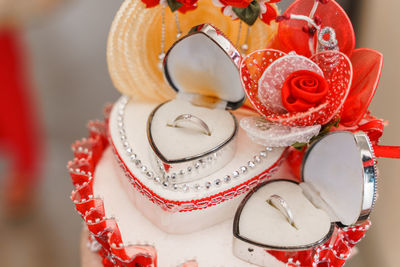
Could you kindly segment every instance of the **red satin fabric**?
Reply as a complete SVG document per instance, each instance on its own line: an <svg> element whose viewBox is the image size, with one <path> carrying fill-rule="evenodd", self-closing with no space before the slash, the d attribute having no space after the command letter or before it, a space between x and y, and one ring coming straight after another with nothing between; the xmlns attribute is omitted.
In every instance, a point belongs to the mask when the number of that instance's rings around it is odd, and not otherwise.
<svg viewBox="0 0 400 267"><path fill-rule="evenodd" d="M387 146L375 145L374 148L375 156L378 157L391 158L396 159L400 159L400 147L396 146Z"/></svg>
<svg viewBox="0 0 400 267"><path fill-rule="evenodd" d="M0 139L2 151L5 155L11 158L13 163L12 172L24 175L18 175L15 177L20 177L30 182L38 176L37 173L39 168L40 154L39 124L38 119L30 97L29 86L24 64L26 60L23 50L19 32L12 29L0 29L0 84L1 88L0 93Z"/></svg>
<svg viewBox="0 0 400 267"><path fill-rule="evenodd" d="M287 78L283 85L281 93L282 95L282 102L286 109L290 112L299 112L306 111L311 108L317 106L322 103L328 93L329 86L325 79L321 76L314 72L306 70L301 70L291 73Z"/></svg>

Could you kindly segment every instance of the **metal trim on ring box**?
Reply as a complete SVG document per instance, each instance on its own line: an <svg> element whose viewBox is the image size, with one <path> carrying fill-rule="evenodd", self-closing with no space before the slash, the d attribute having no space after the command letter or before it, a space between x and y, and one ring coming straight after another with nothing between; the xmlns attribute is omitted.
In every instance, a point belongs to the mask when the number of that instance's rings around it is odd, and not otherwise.
<svg viewBox="0 0 400 267"><path fill-rule="evenodd" d="M234 156L236 149L236 144L238 132L238 122L235 116L231 112L230 114L234 122L234 130L228 139L227 139L217 146L205 152L188 157L172 160L167 159L156 146L151 132L151 128L154 115L163 105L169 102L169 100L154 109L150 115L147 122L147 135L152 152L154 152L154 160L156 167L155 169L165 178L171 178L176 183L182 183L196 180L211 174L226 165ZM168 171L164 169L164 164L170 165Z"/></svg>
<svg viewBox="0 0 400 267"><path fill-rule="evenodd" d="M234 121L234 129L235 129L232 134L229 138L219 145L210 150L200 154L195 155L191 157L188 157L175 160L169 160L165 158L165 157L159 150L154 143L154 141L151 132L151 126L153 118L158 109L170 101L168 101L161 104L154 109L150 115L147 122L147 134L148 138L150 141L150 145L160 160L162 160L164 163L171 164L183 163L184 162L196 160L207 156L217 151L218 151L232 141L237 134L238 132L238 122L235 116L231 113L230 114L232 117Z"/></svg>
<svg viewBox="0 0 400 267"><path fill-rule="evenodd" d="M360 151L360 157L363 176L363 187L361 207L361 211L357 219L353 224L358 224L362 223L369 218L371 212L375 204L377 197L377 186L378 176L376 163L376 159L373 148L372 144L368 136L363 132L358 132L354 134L350 132L346 131L337 131L329 133L324 137L326 137L337 134L346 134L351 135L354 137L356 144ZM325 138L321 138L313 143L308 149L304 157L301 170L301 178L304 183L304 167L307 161L309 155L313 149L321 141ZM341 222L336 222L341 225L344 226Z"/></svg>
<svg viewBox="0 0 400 267"><path fill-rule="evenodd" d="M154 141L151 129L154 116L159 109L169 101L156 107L151 113L147 122L147 135L151 148L155 155L153 158L155 162L156 170L160 172L164 179L171 179L175 183L180 183L193 181L209 175L225 166L234 156L236 147L236 139L238 131L238 122L235 116L231 113L234 123L234 130L230 136L220 144L213 148L202 153L186 157L171 160L165 157L158 148ZM174 67L167 64L171 56L171 51L179 52L179 50L174 50L179 43L186 39L197 34L204 35L217 46L218 55L226 55L232 63L232 70L236 72L227 75L217 76L225 81L231 79L230 75L237 75L239 78L239 65L241 61L241 54L226 36L218 29L212 25L208 24L202 24L192 28L188 34L177 41L170 47L165 56L164 61L164 75L169 84L175 91L185 93L185 88L179 88L174 83L169 68ZM235 91L235 98L229 98L230 94L224 95L226 99L215 98L220 102L224 103L223 109L232 110L239 108L244 103L246 96L241 84L237 86L229 87L222 87L222 89L237 90L241 91ZM207 99L208 95L201 95L201 92L198 94ZM218 89L214 89L218 93ZM195 61L190 63L196 63Z"/></svg>
<svg viewBox="0 0 400 267"><path fill-rule="evenodd" d="M241 60L241 55L240 53L226 36L215 27L209 24L202 24L192 28L188 34L173 44L167 52L163 63L164 69L164 76L173 89L177 92L180 91L174 83L170 76L167 63L169 54L173 49L179 42L196 34L202 34L206 36L219 47L221 48L230 59L237 68L238 74ZM243 98L235 102L227 101L226 109L230 110L234 110L240 108L246 100L246 95L243 89ZM225 38L216 38L219 36L223 36Z"/></svg>

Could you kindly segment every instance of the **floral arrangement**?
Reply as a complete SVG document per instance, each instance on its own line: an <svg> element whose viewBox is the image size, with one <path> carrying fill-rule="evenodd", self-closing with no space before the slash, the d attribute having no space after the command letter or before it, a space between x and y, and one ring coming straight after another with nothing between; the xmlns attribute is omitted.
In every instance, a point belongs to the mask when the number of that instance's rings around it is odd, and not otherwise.
<svg viewBox="0 0 400 267"><path fill-rule="evenodd" d="M276 8L273 4L282 1L280 0L213 0L213 4L217 7L221 8L221 12L225 15L232 17L232 19L239 19L243 21L249 25L253 25L257 20L258 18L267 24L269 24L276 18L278 14ZM154 7L161 4L170 8L172 12L178 11L184 13L196 9L197 7L198 0L141 0L146 6L146 8Z"/></svg>
<svg viewBox="0 0 400 267"><path fill-rule="evenodd" d="M344 11L336 1L304 0L297 0L280 16L275 19L279 24L277 34L273 42L269 44L267 49L255 51L243 59L241 69L242 84L253 107L262 116L245 118L241 121L241 125L255 142L269 146L292 146L296 148L289 157L292 166L299 168L303 152L310 143L331 131L344 130L355 132L363 131L368 134L375 149L376 156L399 157L398 148L378 146L378 142L383 132L385 121L372 116L368 110L369 105L376 91L382 71L383 55L377 51L365 48L355 49L355 37L352 24Z"/></svg>

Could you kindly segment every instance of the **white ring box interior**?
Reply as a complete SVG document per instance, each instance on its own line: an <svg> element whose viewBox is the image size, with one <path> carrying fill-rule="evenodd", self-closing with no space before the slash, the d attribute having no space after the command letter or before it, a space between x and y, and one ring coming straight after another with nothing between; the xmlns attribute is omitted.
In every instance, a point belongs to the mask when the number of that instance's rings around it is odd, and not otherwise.
<svg viewBox="0 0 400 267"><path fill-rule="evenodd" d="M302 176L303 182L299 184L286 180L278 180L266 183L258 187L245 198L237 210L234 222L234 252L236 256L248 262L262 266L269 266L270 255L266 255L268 250L293 251L313 249L327 241L332 235L335 226L341 227L359 224L368 219L376 198L376 163L372 146L367 135L361 132L354 134L347 132L334 132L315 142L308 150L303 161ZM275 194L281 196L285 201L292 212L296 228L290 225L283 213L266 202L269 197Z"/></svg>
<svg viewBox="0 0 400 267"><path fill-rule="evenodd" d="M245 100L245 95L241 82L238 67L241 58L240 54L226 37L211 25L204 24L194 27L189 34L176 42L167 52L164 62L164 72L166 79L178 95L175 99L159 105L151 114L148 121L148 139L151 146L151 152L154 156L153 167L163 179L177 183L186 183L206 176L220 169L228 163L235 154L238 128L238 124L234 115L228 111L239 108ZM181 121L178 127L171 127L175 119L182 114L189 114L203 121L209 127L211 135L204 134L195 121Z"/></svg>

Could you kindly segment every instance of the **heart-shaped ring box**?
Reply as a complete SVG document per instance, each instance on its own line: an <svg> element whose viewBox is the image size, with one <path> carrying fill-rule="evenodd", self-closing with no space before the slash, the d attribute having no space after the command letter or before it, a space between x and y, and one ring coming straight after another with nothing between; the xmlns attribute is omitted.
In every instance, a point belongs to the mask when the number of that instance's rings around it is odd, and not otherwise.
<svg viewBox="0 0 400 267"><path fill-rule="evenodd" d="M155 168L165 180L171 180L177 184L193 181L211 174L224 166L231 160L235 153L238 124L233 114L228 111L239 108L245 100L245 94L242 87L238 67L241 59L241 55L227 38L217 29L213 25L203 24L193 28L188 34L176 42L168 51L164 60L164 75L171 86L177 93L177 97L158 106L149 116L147 131ZM184 116L193 120L181 121L179 127L173 127L175 119ZM211 134L207 135L200 129L205 123L208 127Z"/></svg>
<svg viewBox="0 0 400 267"><path fill-rule="evenodd" d="M332 240L337 232L345 227L358 225L367 220L376 200L376 186L377 176L375 156L368 136L364 132L355 133L337 131L327 135L314 143L308 150L303 160L302 175L302 183L285 180L276 180L265 183L254 189L241 203L235 216L233 229L234 239L234 252L236 256L248 262L262 266L280 266L272 255L290 255L290 258L301 258L301 255L311 255L308 260L312 260L322 245L332 249ZM295 227L289 223L283 212L267 203L271 195L278 195L285 201L293 216ZM315 266L308 262L301 262L301 266Z"/></svg>

